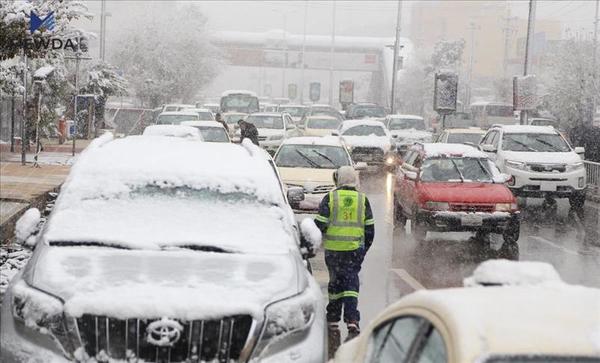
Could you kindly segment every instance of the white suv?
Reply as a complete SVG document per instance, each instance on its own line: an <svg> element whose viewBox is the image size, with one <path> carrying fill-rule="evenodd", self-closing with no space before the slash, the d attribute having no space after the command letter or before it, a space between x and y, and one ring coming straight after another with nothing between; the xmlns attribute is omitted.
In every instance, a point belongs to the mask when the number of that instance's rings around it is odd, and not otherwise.
<svg viewBox="0 0 600 363"><path fill-rule="evenodd" d="M480 143L479 148L488 154L502 172L513 176L507 185L517 197L551 197L568 198L572 206L576 208L581 208L585 199L586 183L586 175L582 158L578 155L584 152L583 148L577 148L573 149L557 130L550 126L512 125L494 125L488 131Z"/></svg>

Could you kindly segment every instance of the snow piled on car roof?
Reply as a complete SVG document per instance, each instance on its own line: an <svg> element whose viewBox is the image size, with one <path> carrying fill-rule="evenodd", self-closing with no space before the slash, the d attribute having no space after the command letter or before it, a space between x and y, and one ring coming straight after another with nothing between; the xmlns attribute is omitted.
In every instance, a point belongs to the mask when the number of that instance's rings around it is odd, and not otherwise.
<svg viewBox="0 0 600 363"><path fill-rule="evenodd" d="M197 130L198 129L195 128L200 127L221 128L224 129L224 127L220 122L214 121L184 121L179 124L183 126L191 127Z"/></svg>
<svg viewBox="0 0 600 363"><path fill-rule="evenodd" d="M199 130L193 127L176 125L152 125L146 127L143 132L143 136L162 136L175 137L196 139L200 141L202 140Z"/></svg>
<svg viewBox="0 0 600 363"><path fill-rule="evenodd" d="M335 136L311 137L307 136L305 137L295 137L284 140L283 144L288 145L314 145L333 146L337 146L342 147L343 145L339 137Z"/></svg>
<svg viewBox="0 0 600 363"><path fill-rule="evenodd" d="M422 145L427 157L445 157L456 156L478 158L488 158L487 154L471 146L463 144L435 143L424 143Z"/></svg>
<svg viewBox="0 0 600 363"><path fill-rule="evenodd" d="M502 125L501 128L506 133L527 133L550 134L558 134L555 128L551 126L545 126L523 125Z"/></svg>
<svg viewBox="0 0 600 363"><path fill-rule="evenodd" d="M547 263L534 261L489 260L482 263L478 266L470 277L464 279L464 286L506 285L532 285L548 283L563 283L558 273L552 265Z"/></svg>
<svg viewBox="0 0 600 363"><path fill-rule="evenodd" d="M384 129L386 129L385 125L382 121L378 120L370 119L359 119L357 120L348 120L343 122L340 130L342 133L351 128L357 126L376 126L381 127Z"/></svg>

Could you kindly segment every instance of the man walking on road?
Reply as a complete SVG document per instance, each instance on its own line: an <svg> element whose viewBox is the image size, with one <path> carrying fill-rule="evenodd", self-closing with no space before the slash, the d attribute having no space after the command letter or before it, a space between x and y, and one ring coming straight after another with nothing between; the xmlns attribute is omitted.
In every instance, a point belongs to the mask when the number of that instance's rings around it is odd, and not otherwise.
<svg viewBox="0 0 600 363"><path fill-rule="evenodd" d="M350 166L341 166L334 174L334 179L337 188L326 195L321 202L315 222L324 236L325 260L329 273L327 316L329 340L329 354L331 358L340 344L340 336L339 323L343 310L344 320L348 329L348 341L360 333L360 314L358 310L359 274L363 260L374 239L375 232L373 216L369 201L364 193L357 191L358 176L355 170Z"/></svg>
<svg viewBox="0 0 600 363"><path fill-rule="evenodd" d="M227 123L223 119L221 114L220 113L216 113L215 117L215 121L220 123L224 126L225 130L229 133L229 127Z"/></svg>
<svg viewBox="0 0 600 363"><path fill-rule="evenodd" d="M240 130L240 142L241 142L246 138L250 139L255 145L259 146L258 131L256 127L252 124L241 119L238 122L238 123Z"/></svg>

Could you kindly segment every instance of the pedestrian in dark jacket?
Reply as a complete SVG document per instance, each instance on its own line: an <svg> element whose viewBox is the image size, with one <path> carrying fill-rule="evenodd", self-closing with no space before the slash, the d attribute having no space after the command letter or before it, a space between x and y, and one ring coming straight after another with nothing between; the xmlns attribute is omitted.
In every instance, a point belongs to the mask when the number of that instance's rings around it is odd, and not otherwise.
<svg viewBox="0 0 600 363"><path fill-rule="evenodd" d="M364 193L357 191L358 176L355 170L349 166L342 166L334 174L334 178L337 188L326 195L321 202L315 222L323 235L325 254L325 261L329 274L327 316L330 354L331 358L340 343L340 333L338 325L343 313L343 317L348 329L348 340L353 338L360 333L359 323L360 315L358 308L359 284L359 274L363 260L374 239L375 231L373 215L369 201Z"/></svg>
<svg viewBox="0 0 600 363"><path fill-rule="evenodd" d="M215 117L215 121L216 121L222 124L228 133L229 133L229 127L225 121L223 119L220 113L216 113Z"/></svg>
<svg viewBox="0 0 600 363"><path fill-rule="evenodd" d="M240 128L240 142L243 142L244 139L250 139L251 142L258 146L259 145L259 141L258 137L259 137L257 128L251 123L245 121L240 119L238 122L238 124Z"/></svg>

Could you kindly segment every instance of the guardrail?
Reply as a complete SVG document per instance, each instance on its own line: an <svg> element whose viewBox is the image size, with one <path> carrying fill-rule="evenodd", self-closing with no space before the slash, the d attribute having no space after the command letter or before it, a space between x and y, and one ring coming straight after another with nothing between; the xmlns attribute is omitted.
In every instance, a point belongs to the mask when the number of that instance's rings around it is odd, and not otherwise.
<svg viewBox="0 0 600 363"><path fill-rule="evenodd" d="M596 162L588 161L584 161L586 172L588 189L593 189L596 193L600 193L600 163Z"/></svg>

